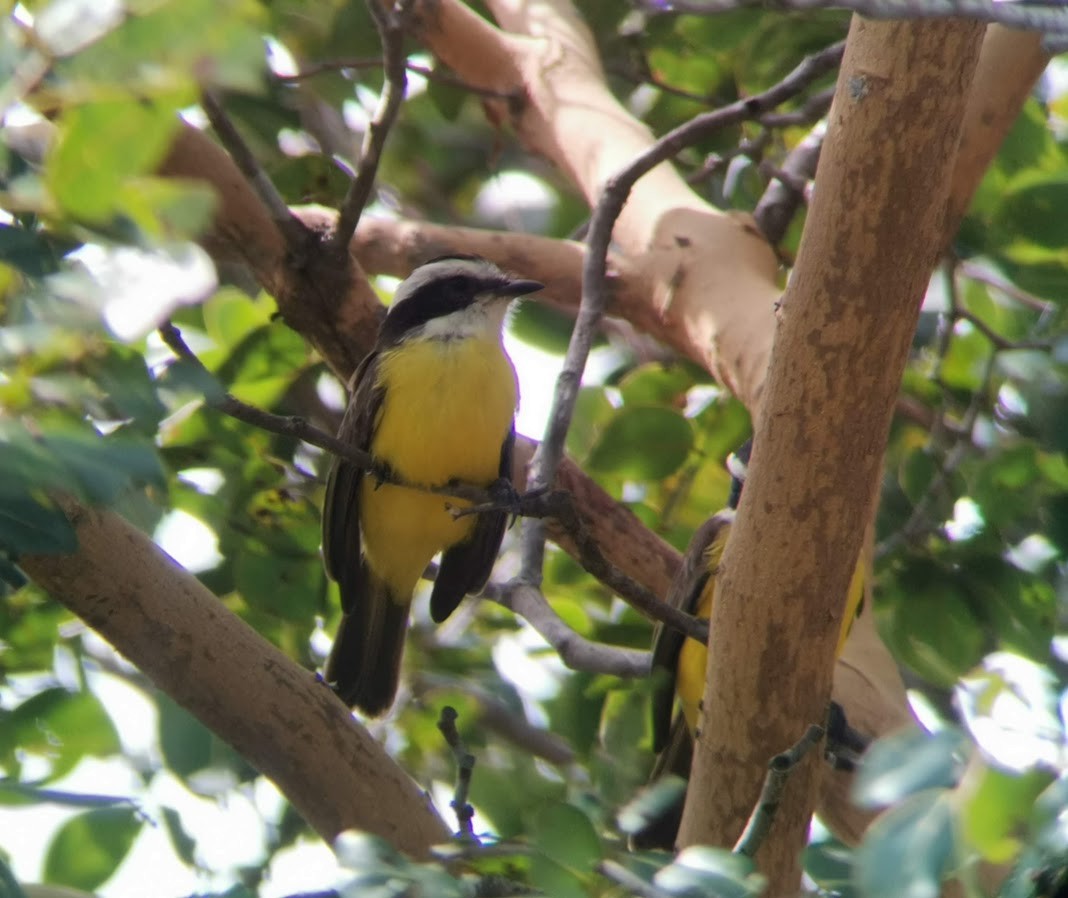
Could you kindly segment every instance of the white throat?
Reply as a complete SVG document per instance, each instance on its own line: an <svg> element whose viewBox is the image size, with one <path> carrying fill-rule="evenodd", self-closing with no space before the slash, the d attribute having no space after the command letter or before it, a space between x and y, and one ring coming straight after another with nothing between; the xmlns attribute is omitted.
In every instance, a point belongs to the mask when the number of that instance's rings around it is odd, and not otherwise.
<svg viewBox="0 0 1068 898"><path fill-rule="evenodd" d="M461 310L442 316L433 318L405 336L405 341L416 340L430 340L499 339L503 330L510 303L498 298L486 300L480 296L472 304Z"/></svg>

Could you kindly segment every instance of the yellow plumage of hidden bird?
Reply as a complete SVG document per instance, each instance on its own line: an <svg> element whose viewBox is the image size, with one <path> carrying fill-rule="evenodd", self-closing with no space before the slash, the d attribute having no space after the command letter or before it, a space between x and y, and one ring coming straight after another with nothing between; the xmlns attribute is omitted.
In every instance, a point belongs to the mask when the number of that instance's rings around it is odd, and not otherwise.
<svg viewBox="0 0 1068 898"><path fill-rule="evenodd" d="M345 702L372 716L388 710L396 694L411 597L432 557L443 552L431 596L431 616L437 623L446 619L467 594L481 590L490 575L503 535L508 513L496 511L456 518L450 511L467 503L405 485L438 486L461 483L490 487L504 477L510 484L518 389L514 370L502 344L502 331L510 301L543 288L538 282L511 277L487 260L456 256L434 259L416 269L398 288L381 326L375 346L353 375L350 399L337 437L369 453L393 482L381 482L377 476L339 458L330 470L323 513L323 553L327 572L339 585L343 617L323 675Z"/></svg>
<svg viewBox="0 0 1068 898"><path fill-rule="evenodd" d="M652 668L654 678L652 704L653 749L659 756L651 777L655 778L668 773L688 777L692 754L693 738L699 731L708 660L707 645L658 623L653 635ZM727 506L705 521L694 534L665 600L668 604L704 620L711 619L718 570L728 539L743 489L751 447L749 441L728 460L732 484ZM636 846L672 848L675 840L682 810L681 799L677 804L666 809L634 837ZM863 564L859 562L850 584L835 656L841 655L852 624L859 611L864 592ZM679 714L673 714L677 699Z"/></svg>

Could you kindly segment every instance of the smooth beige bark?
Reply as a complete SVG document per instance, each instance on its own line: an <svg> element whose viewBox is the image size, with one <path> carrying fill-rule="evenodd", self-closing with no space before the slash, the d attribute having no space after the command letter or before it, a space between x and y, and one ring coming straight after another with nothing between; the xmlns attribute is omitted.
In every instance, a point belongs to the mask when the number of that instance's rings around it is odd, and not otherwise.
<svg viewBox="0 0 1068 898"><path fill-rule="evenodd" d="M830 697L834 655L847 589L872 509L889 425L924 291L937 256L960 130L983 30L973 22L873 23L854 17L813 199L789 288L784 297L746 491L722 565L712 621L704 724L698 741L691 783L702 800L687 802L680 843L734 844L757 798L768 757L795 743L810 723L822 720ZM800 882L800 860L823 766L813 754L795 769L769 838L757 856L772 895L795 894Z"/></svg>

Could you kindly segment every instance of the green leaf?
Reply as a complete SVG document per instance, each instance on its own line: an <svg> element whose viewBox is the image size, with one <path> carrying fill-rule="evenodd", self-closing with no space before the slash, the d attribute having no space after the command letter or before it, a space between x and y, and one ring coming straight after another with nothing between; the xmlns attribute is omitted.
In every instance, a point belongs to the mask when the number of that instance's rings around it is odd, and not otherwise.
<svg viewBox="0 0 1068 898"><path fill-rule="evenodd" d="M1059 249L1068 244L1068 218L1062 212L1068 206L1068 175L1063 172L1050 173L1034 171L1026 171L1012 180L1002 196L1001 206L995 211L995 223L1015 240L1026 240L1046 248Z"/></svg>
<svg viewBox="0 0 1068 898"><path fill-rule="evenodd" d="M757 872L752 859L740 854L734 854L726 849L703 846L692 846L680 852L674 862L663 868L654 876L654 884L669 893L694 898L701 896L720 898L745 898L758 895L763 891L765 884L763 876Z"/></svg>
<svg viewBox="0 0 1068 898"><path fill-rule="evenodd" d="M73 478L80 494L85 495L92 503L111 504L122 491L133 485L150 485L165 488L166 480L159 458L154 448L148 444L84 433L45 435L41 441L43 445Z"/></svg>
<svg viewBox="0 0 1068 898"><path fill-rule="evenodd" d="M615 408L608 399L604 388L600 386L584 386L579 389L576 399L572 423L566 438L566 447L569 454L580 461L586 460L590 451L595 447L605 424L615 413Z"/></svg>
<svg viewBox="0 0 1068 898"><path fill-rule="evenodd" d="M180 816L177 811L170 807L162 807L161 812L168 836L177 856L190 867L196 866L196 840L190 836L183 824Z"/></svg>
<svg viewBox="0 0 1068 898"><path fill-rule="evenodd" d="M822 840L810 842L805 850L803 862L805 871L820 887L826 893L832 893L840 898L852 898L857 894L853 884L854 849L832 838Z"/></svg>
<svg viewBox="0 0 1068 898"><path fill-rule="evenodd" d="M216 737L193 716L167 696L161 693L157 697L159 713L159 742L166 766L181 778L187 779L195 773L211 766L215 762Z"/></svg>
<svg viewBox="0 0 1068 898"><path fill-rule="evenodd" d="M1005 864L1011 862L1023 847L1019 836L1032 813L1035 801L1053 778L1051 774L1038 771L1023 773L1010 773L977 761L970 770L961 790L962 804L961 809L962 839L986 860L995 864Z"/></svg>
<svg viewBox="0 0 1068 898"><path fill-rule="evenodd" d="M577 872L588 873L603 856L603 846L589 818L573 804L554 803L544 807L537 815L532 826L532 843L539 853L557 865Z"/></svg>
<svg viewBox="0 0 1068 898"><path fill-rule="evenodd" d="M130 219L147 235L161 241L176 241L190 239L198 235L210 225L217 201L216 195L212 189L201 183L181 183L150 176L128 178L120 188L116 200L116 210Z"/></svg>
<svg viewBox="0 0 1068 898"><path fill-rule="evenodd" d="M119 86L143 96L157 96L166 91L185 91L188 97L177 109L195 102L196 83L246 90L261 90L265 59L260 27L263 21L262 7L250 0L219 4L209 0L139 0L134 4L135 14L127 16L122 25L64 64L59 71L84 90L94 86ZM205 22L211 22L212 28L203 28Z"/></svg>
<svg viewBox="0 0 1068 898"><path fill-rule="evenodd" d="M427 84L426 93L435 108L443 118L449 121L455 121L459 116L470 93L454 85L437 80L430 80Z"/></svg>
<svg viewBox="0 0 1068 898"><path fill-rule="evenodd" d="M595 471L611 473L633 480L660 480L676 471L685 461L693 445L693 430L688 420L680 413L671 409L653 406L630 406L617 411L604 428L588 459L588 466Z"/></svg>
<svg viewBox="0 0 1068 898"><path fill-rule="evenodd" d="M901 592L891 599L897 599L883 619L882 634L890 645L896 657L932 683L947 687L954 685L958 677L979 663L987 643L985 630L977 618L970 598L964 591L958 579L935 563L918 561L903 572L896 585Z"/></svg>
<svg viewBox="0 0 1068 898"><path fill-rule="evenodd" d="M75 531L63 511L42 495L32 493L20 483L9 481L0 486L0 548L16 556L32 554L70 554L76 550L78 543ZM4 443L0 443L0 468L9 471L14 469L5 465Z"/></svg>
<svg viewBox="0 0 1068 898"><path fill-rule="evenodd" d="M0 224L0 261L18 269L30 277L40 278L58 271L58 258L55 246L43 235L17 226Z"/></svg>
<svg viewBox="0 0 1068 898"><path fill-rule="evenodd" d="M309 622L321 608L321 600L327 585L321 562L316 556L300 559L273 553L246 541L246 547L234 561L234 584L244 600L259 611L265 611L295 623Z"/></svg>
<svg viewBox="0 0 1068 898"><path fill-rule="evenodd" d="M175 113L179 105L186 105L190 97L179 102L161 104L145 100L108 100L71 107L64 114L59 131L59 138L48 160L46 179L53 196L63 209L73 217L93 222L105 222L116 210L123 183L127 177L148 171L159 163L170 144L179 120Z"/></svg>
<svg viewBox="0 0 1068 898"><path fill-rule="evenodd" d="M942 789L930 789L916 794L879 817L869 828L862 843L856 852L856 882L866 898L935 898L940 894L942 880L952 864L954 848L954 820L950 793Z"/></svg>
<svg viewBox="0 0 1068 898"><path fill-rule="evenodd" d="M669 365L657 362L641 366L628 373L618 384L625 405L666 405L678 407L681 401L684 405L686 391L694 384L694 378L690 370L681 364Z"/></svg>
<svg viewBox="0 0 1068 898"><path fill-rule="evenodd" d="M26 898L25 892L21 888L18 882L16 881L12 872L5 862L3 855L0 853L0 898Z"/></svg>
<svg viewBox="0 0 1068 898"><path fill-rule="evenodd" d="M948 728L935 733L927 733L917 727L910 727L877 740L869 749L857 773L853 788L853 799L860 806L874 808L889 806L919 792L924 792L937 787L949 788L955 785L963 772L964 755L969 743L964 733L954 728Z"/></svg>
<svg viewBox="0 0 1068 898"><path fill-rule="evenodd" d="M679 776L669 775L660 777L639 791L632 800L620 809L617 816L618 827L627 835L633 835L652 822L660 818L667 810L683 800L687 786L687 780Z"/></svg>
<svg viewBox="0 0 1068 898"><path fill-rule="evenodd" d="M530 881L542 894L556 898L589 898L589 892L580 876L538 851L534 851L531 856L530 867Z"/></svg>
<svg viewBox="0 0 1068 898"><path fill-rule="evenodd" d="M95 890L112 876L129 851L142 826L142 820L130 809L109 808L94 810L74 817L61 826L50 843L44 862L44 876L47 881L89 891Z"/></svg>
<svg viewBox="0 0 1068 898"><path fill-rule="evenodd" d="M114 725L98 699L90 692L71 693L61 688L51 688L38 693L14 709L8 723L14 732L17 743L23 750L43 756L51 762L51 779L57 779L72 769L86 755L102 757L118 753L121 747Z"/></svg>
<svg viewBox="0 0 1068 898"><path fill-rule="evenodd" d="M284 198L292 204L305 204L316 203L326 205L337 204L338 198L344 196L351 180L351 176L330 157L325 155L305 155L297 157L287 157L270 171L271 180Z"/></svg>

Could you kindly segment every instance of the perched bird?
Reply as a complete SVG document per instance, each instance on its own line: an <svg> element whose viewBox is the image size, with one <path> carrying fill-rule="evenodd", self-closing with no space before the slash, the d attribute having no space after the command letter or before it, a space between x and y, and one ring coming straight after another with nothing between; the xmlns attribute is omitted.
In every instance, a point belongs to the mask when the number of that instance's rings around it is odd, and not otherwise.
<svg viewBox="0 0 1068 898"><path fill-rule="evenodd" d="M699 730L707 664L707 646L659 623L654 631L652 666L654 678L652 704L653 749L659 756L652 774L654 779L670 772L688 778L692 755L693 738ZM752 443L751 439L727 460L733 480L728 504L699 527L692 538L665 601L673 606L704 620L710 619L715 591L715 578L743 490ZM681 797L677 804L667 808L634 836L635 847L673 847L681 816ZM836 655L840 655L863 596L863 565L859 562L850 585ZM839 708L833 716L851 750L857 750L856 734L848 728ZM677 696L680 713L672 717Z"/></svg>
<svg viewBox="0 0 1068 898"><path fill-rule="evenodd" d="M372 716L388 710L396 693L410 604L415 586L434 555L443 552L431 597L431 617L443 622L467 594L481 589L490 575L508 518L504 510L456 518L449 509L465 505L463 501L378 479L384 471L404 484L441 486L457 482L489 487L501 478L510 479L518 391L515 372L502 344L502 329L511 300L542 289L541 283L512 277L490 262L473 256L438 257L416 269L397 289L373 349L353 375L351 396L337 438L372 454L378 471L367 472L338 457L329 475L323 513L323 552L327 574L339 584L343 617L323 675L345 702Z"/></svg>

